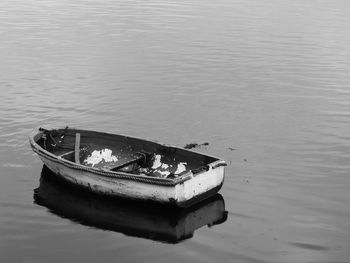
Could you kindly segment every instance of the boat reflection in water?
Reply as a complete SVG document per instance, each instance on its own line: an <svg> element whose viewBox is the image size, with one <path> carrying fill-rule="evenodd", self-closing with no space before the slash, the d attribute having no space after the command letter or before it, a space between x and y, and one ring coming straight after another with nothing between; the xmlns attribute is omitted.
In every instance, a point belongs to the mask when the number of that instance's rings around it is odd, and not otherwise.
<svg viewBox="0 0 350 263"><path fill-rule="evenodd" d="M186 209L182 209L151 204L127 201L119 199L113 199L88 193L55 178L53 173L48 168L44 166L41 175L40 182L40 186L34 190L34 199L36 204L46 207L53 213L57 215L85 225L101 229L114 231L122 233L126 235L140 237L168 243L177 243L192 237L196 230L206 225L211 226L223 223L227 218L227 213L223 197L218 194L192 207Z"/></svg>

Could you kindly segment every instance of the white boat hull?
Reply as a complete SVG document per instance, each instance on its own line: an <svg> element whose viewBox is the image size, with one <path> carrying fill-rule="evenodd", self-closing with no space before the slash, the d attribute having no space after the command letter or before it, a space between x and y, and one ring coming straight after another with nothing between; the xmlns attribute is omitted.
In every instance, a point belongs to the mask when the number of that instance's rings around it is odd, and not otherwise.
<svg viewBox="0 0 350 263"><path fill-rule="evenodd" d="M73 169L62 165L58 165L54 162L44 157L40 157L44 164L59 177L73 184L89 189L90 191L107 195L130 199L134 199L174 204L178 206L189 206L190 204L195 202L195 199L204 199L204 194L213 191L219 192L224 180L224 167L219 167L214 170L209 171L198 174L191 179L183 182L174 186L167 186L148 184L141 182L99 176L93 173L88 173L84 171Z"/></svg>

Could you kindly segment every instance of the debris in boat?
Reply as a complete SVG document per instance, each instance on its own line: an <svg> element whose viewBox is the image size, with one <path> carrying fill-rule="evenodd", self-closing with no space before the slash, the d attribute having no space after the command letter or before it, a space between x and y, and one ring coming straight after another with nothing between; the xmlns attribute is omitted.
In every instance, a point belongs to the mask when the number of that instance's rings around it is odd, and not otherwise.
<svg viewBox="0 0 350 263"><path fill-rule="evenodd" d="M117 162L118 160L117 156L113 155L112 154L112 150L108 149L105 149L101 150L94 150L91 154L91 155L87 157L84 161L84 164L89 164L93 167L104 160L106 162Z"/></svg>
<svg viewBox="0 0 350 263"><path fill-rule="evenodd" d="M162 165L161 160L161 155L155 155L154 158L154 162L152 168L152 169L156 169Z"/></svg>
<svg viewBox="0 0 350 263"><path fill-rule="evenodd" d="M174 174L177 175L187 170L186 169L187 162L180 162L177 167L177 169Z"/></svg>
<svg viewBox="0 0 350 263"><path fill-rule="evenodd" d="M185 145L184 147L185 149L200 148L202 146L207 146L210 144L207 142L205 142L200 144L196 143L190 143Z"/></svg>
<svg viewBox="0 0 350 263"><path fill-rule="evenodd" d="M66 135L62 135L61 137L60 135L60 138L58 142L61 144L65 136Z"/></svg>
<svg viewBox="0 0 350 263"><path fill-rule="evenodd" d="M167 176L171 174L169 173L171 172L167 171L156 170L155 173L159 173L161 176L162 177L167 177Z"/></svg>
<svg viewBox="0 0 350 263"><path fill-rule="evenodd" d="M178 176L180 174L187 170L186 166L188 162L181 162L173 164L169 163L163 163L162 160L162 155L158 154L155 154L152 159L153 163L151 161L151 163L150 167L146 168L143 167L139 168L139 172L149 176L167 178L174 178ZM175 170L174 172L175 168L176 166L176 172Z"/></svg>
<svg viewBox="0 0 350 263"><path fill-rule="evenodd" d="M162 177L166 178L168 176L171 174L170 169L169 171L170 166L169 164L163 163L161 162L162 156L159 154L157 154L152 157L152 159L153 163L151 167L145 168L140 168L139 171L140 172L145 174L149 176Z"/></svg>
<svg viewBox="0 0 350 263"><path fill-rule="evenodd" d="M169 168L169 164L163 163L162 164L161 158L162 160L162 156L158 154L157 153L154 157L154 160L152 168L153 169L152 174L159 177L167 177L170 173Z"/></svg>
<svg viewBox="0 0 350 263"><path fill-rule="evenodd" d="M150 169L148 168L142 168L142 167L138 169L139 172L145 175L148 175L150 173Z"/></svg>
<svg viewBox="0 0 350 263"><path fill-rule="evenodd" d="M170 174L173 174L168 170L164 170L148 168L139 168L139 170L138 171L143 174L148 176L155 177L167 178Z"/></svg>
<svg viewBox="0 0 350 263"><path fill-rule="evenodd" d="M169 165L164 163L161 165L162 170L163 169L168 169L169 167Z"/></svg>

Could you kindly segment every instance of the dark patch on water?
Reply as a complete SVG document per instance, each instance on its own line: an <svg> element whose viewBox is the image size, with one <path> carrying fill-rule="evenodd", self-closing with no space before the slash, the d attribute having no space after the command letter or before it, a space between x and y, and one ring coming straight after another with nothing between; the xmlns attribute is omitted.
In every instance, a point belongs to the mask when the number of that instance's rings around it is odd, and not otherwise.
<svg viewBox="0 0 350 263"><path fill-rule="evenodd" d="M321 251L328 251L329 249L329 248L324 246L312 244L296 242L292 243L289 243L292 245L296 247L310 250Z"/></svg>
<svg viewBox="0 0 350 263"><path fill-rule="evenodd" d="M184 148L187 149L199 148L203 146L209 146L209 143L207 142L205 142L200 144L198 143L190 143L185 145Z"/></svg>

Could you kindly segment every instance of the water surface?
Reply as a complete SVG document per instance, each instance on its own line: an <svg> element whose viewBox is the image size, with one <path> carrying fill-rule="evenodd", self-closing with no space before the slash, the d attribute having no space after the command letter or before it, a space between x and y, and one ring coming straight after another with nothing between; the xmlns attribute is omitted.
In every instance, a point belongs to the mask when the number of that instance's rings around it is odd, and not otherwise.
<svg viewBox="0 0 350 263"><path fill-rule="evenodd" d="M0 262L69 262L76 260L87 262L106 261L147 262L348 262L350 255L350 179L349 175L350 127L350 2L343 0L328 1L324 0L216 1L109 1L5 0L0 2L0 155L1 165L0 188ZM221 192L228 215L226 222L197 229L192 237L173 245L85 224L36 203L33 190L39 188L42 164L31 151L26 138L32 128L40 125L62 126L66 125L129 135L181 146L194 142L210 142L198 150L227 160L226 179Z"/></svg>

